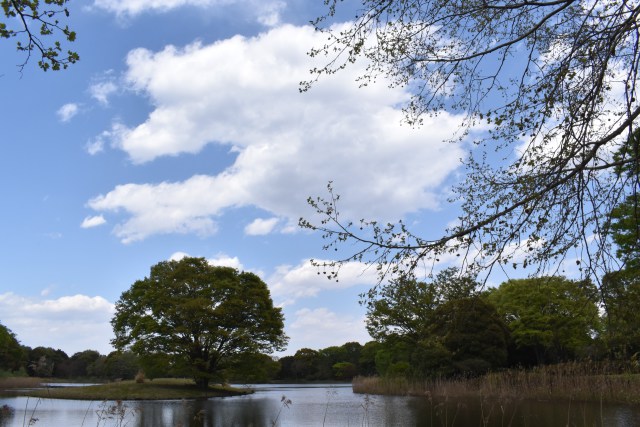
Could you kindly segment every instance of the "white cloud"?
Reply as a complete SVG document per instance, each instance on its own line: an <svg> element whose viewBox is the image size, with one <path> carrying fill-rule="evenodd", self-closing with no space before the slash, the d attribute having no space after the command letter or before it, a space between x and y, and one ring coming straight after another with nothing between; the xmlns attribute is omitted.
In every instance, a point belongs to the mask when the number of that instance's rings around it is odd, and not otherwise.
<svg viewBox="0 0 640 427"><path fill-rule="evenodd" d="M78 114L79 110L79 105L75 103L67 103L58 109L57 114L59 118L62 122L67 122L71 120L74 116Z"/></svg>
<svg viewBox="0 0 640 427"><path fill-rule="evenodd" d="M92 140L87 144L85 148L87 152L91 155L95 155L103 151L104 150L104 146L102 141L100 140Z"/></svg>
<svg viewBox="0 0 640 427"><path fill-rule="evenodd" d="M0 312L2 312L2 323L14 332L23 345L34 346L45 346L62 349L70 355L76 352L91 349L95 349L103 353L111 351L109 340L113 337L110 322L114 312L114 305L100 296L91 297L83 295L66 296L56 299L33 299L11 293L0 294Z"/></svg>
<svg viewBox="0 0 640 427"><path fill-rule="evenodd" d="M274 27L280 24L280 14L282 10L286 8L286 3L282 1L266 1L257 2L256 6L258 6L257 12L259 13L257 18L258 22L265 26L270 27Z"/></svg>
<svg viewBox="0 0 640 427"><path fill-rule="evenodd" d="M85 150L91 155L95 155L103 151L104 151L105 139L108 135L107 130L100 135L93 138L85 144Z"/></svg>
<svg viewBox="0 0 640 427"><path fill-rule="evenodd" d="M125 126L118 122L114 122L109 130L105 130L95 137L89 140L85 146L86 151L91 155L95 155L103 151L106 145L114 145L114 141L119 141L128 131Z"/></svg>
<svg viewBox="0 0 640 427"><path fill-rule="evenodd" d="M54 287L52 286L50 286L46 288L42 290L41 289L40 296L45 297L49 295L52 291Z"/></svg>
<svg viewBox="0 0 640 427"><path fill-rule="evenodd" d="M98 216L89 216L84 219L81 225L81 228L91 228L99 226L105 224L106 222L105 218L101 215L96 215Z"/></svg>
<svg viewBox="0 0 640 427"><path fill-rule="evenodd" d="M238 270L243 270L243 265L240 261L238 257L231 257L222 253L217 255L213 258L208 258L207 261L210 265L215 266L221 266L230 267L234 268ZM169 259L172 261L179 261L184 258L192 256L185 252L178 251L172 254Z"/></svg>
<svg viewBox="0 0 640 427"><path fill-rule="evenodd" d="M364 263L353 262L344 264L340 270L338 281L328 279L326 275L327 270L319 269L311 264L308 259L295 266L279 266L273 274L267 280L275 302L281 305L290 305L300 298L316 297L320 292L349 288L362 285L363 290L368 289L378 282L377 273L374 268L368 268ZM324 260L315 260L321 264Z"/></svg>
<svg viewBox="0 0 640 427"><path fill-rule="evenodd" d="M285 332L290 336L290 342L286 354L293 354L301 348L321 349L331 346L339 346L351 341L356 341L363 344L371 340L365 328L365 316L343 315L331 311L326 308L318 308L314 309L304 308L295 312L295 318Z"/></svg>
<svg viewBox="0 0 640 427"><path fill-rule="evenodd" d="M224 188L224 185L218 185L216 177L196 176L182 183L162 183L158 185L146 184L142 185L132 184L120 185L106 195L99 196L89 201L89 206L95 210L116 211L123 209L132 214L132 218L114 229L114 233L125 243L143 239L152 234L181 233L195 233L202 236L211 235L217 230L217 226L210 216L226 205L222 201L232 200L237 196L231 187L217 194L212 194L210 198L201 196L209 193L214 188Z"/></svg>
<svg viewBox="0 0 640 427"><path fill-rule="evenodd" d="M154 234L173 233L211 234L217 230L217 218L231 207L254 206L290 222L312 213L305 201L309 195L326 195L326 184L330 179L342 197L341 214L344 219L358 219L362 216L381 219L396 219L411 211L437 208L439 187L464 155L462 147L442 142L451 136L462 120L445 112L427 120L424 127L416 129L400 125L403 115L397 106L408 99L410 94L401 88L389 89L383 79L365 88L359 88L355 81L358 71L355 66L321 82L308 93L298 93L298 83L309 77L308 71L314 64L306 53L310 46L323 43L322 37L309 27L283 26L251 39L238 36L209 45L194 44L181 49L170 46L156 53L140 48L129 53L126 79L134 89L148 96L154 108L145 122L133 127L115 126L107 133L113 144L126 152L134 163L144 163L159 157L199 152L206 144L231 144L238 153L235 163L215 176L196 176L181 182L153 184L125 184L91 200L88 205L98 211L124 211L130 216L113 230L124 243L140 240Z"/></svg>
<svg viewBox="0 0 640 427"><path fill-rule="evenodd" d="M174 253L169 257L170 262L171 261L179 261L186 257L187 257L191 256L189 254L184 252L179 251Z"/></svg>
<svg viewBox="0 0 640 427"><path fill-rule="evenodd" d="M238 257L231 257L224 254L219 254L214 258L210 258L206 260L210 265L217 266L231 267L239 270L243 270L243 266Z"/></svg>
<svg viewBox="0 0 640 427"><path fill-rule="evenodd" d="M105 105L109 105L109 96L116 92L118 88L114 82L110 81L101 81L103 82L96 83L90 86L89 91L92 97L97 100L100 104Z"/></svg>
<svg viewBox="0 0 640 427"><path fill-rule="evenodd" d="M271 218L267 219L257 218L245 227L245 234L254 236L259 235L265 235L271 233L277 224L279 220L278 218Z"/></svg>

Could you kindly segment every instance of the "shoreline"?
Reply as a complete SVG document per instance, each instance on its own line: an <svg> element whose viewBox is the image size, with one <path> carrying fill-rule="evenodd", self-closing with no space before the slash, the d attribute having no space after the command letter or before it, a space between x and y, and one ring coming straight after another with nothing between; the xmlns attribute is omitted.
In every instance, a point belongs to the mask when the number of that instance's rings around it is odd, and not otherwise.
<svg viewBox="0 0 640 427"><path fill-rule="evenodd" d="M225 386L210 386L206 390L196 387L193 381L184 379L154 379L153 381L149 380L139 383L134 380L129 380L93 385L68 387L54 386L40 386L46 381L41 381L35 386L31 380L28 387L17 387L15 382L10 388L0 382L0 389L3 395L17 397L21 396L54 399L85 400L89 401L110 400L116 401L125 400L129 401L142 400L167 400L204 399L244 395L253 393L253 390L236 388Z"/></svg>

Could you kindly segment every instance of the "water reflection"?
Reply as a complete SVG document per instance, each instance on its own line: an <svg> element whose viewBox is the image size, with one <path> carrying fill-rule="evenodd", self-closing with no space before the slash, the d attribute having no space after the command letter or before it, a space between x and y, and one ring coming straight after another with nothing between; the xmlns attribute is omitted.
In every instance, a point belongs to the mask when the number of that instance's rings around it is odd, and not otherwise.
<svg viewBox="0 0 640 427"><path fill-rule="evenodd" d="M413 426L421 427L442 426L485 426L489 427L510 425L515 427L542 426L597 426L628 427L640 425L640 407L630 406L541 401L494 401L477 399L433 401L428 398L354 395L349 385L318 386L278 385L274 386L257 386L256 394L204 400L158 401L99 402L18 398L0 398L0 406L9 405L14 409L13 413L0 415L0 427L20 427L29 425L29 420L33 416L35 426L115 426L146 427L169 426L183 427L254 426ZM281 402L282 395L293 402L288 407Z"/></svg>

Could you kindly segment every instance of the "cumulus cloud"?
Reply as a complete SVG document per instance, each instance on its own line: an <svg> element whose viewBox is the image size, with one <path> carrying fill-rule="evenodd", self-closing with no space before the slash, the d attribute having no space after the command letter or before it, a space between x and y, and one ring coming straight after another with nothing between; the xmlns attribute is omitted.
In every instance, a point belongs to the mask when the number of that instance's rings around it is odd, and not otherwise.
<svg viewBox="0 0 640 427"><path fill-rule="evenodd" d="M57 114L59 118L62 122L67 122L71 120L74 116L78 114L79 110L79 105L75 103L67 103L58 109Z"/></svg>
<svg viewBox="0 0 640 427"><path fill-rule="evenodd" d="M310 260L303 260L297 265L279 265L267 278L263 272L251 270L263 278L268 285L275 303L281 306L294 304L300 299L317 297L321 292L341 290L354 287L360 287L365 290L378 283L378 277L375 268L368 268L364 263L352 262L344 264L340 271L339 281L327 279L321 268L319 269L311 264ZM206 259L210 265L231 267L243 271L245 267L237 256L231 256L224 253L220 253L215 256ZM172 254L168 259L178 261L185 257L193 256L188 253L179 251ZM315 260L322 264L326 260Z"/></svg>
<svg viewBox="0 0 640 427"><path fill-rule="evenodd" d="M254 206L290 222L311 213L305 201L309 195L326 195L326 184L330 179L341 196L342 218L361 218L396 219L411 211L437 208L439 187L465 154L460 146L444 143L458 127L462 119L444 112L433 118L427 118L424 127L417 129L400 125L403 115L398 106L411 95L401 88L389 89L384 79L365 88L359 88L355 80L359 69L353 67L321 81L309 93L298 93L298 83L309 77L308 71L314 64L306 54L309 47L323 43L322 37L310 27L282 26L253 38L235 37L209 45L193 44L183 48L169 46L158 53L138 48L128 54L126 79L132 88L149 97L154 109L144 122L132 127L120 126L107 131L111 144L125 151L133 163L146 163L158 157L198 153L206 144L228 144L239 153L233 165L214 176L199 175L183 181L154 184L124 184L91 200L88 206L97 211L125 212L129 216L113 230L124 243L140 240L154 234L175 233L211 234L217 230L217 220L228 208Z"/></svg>
<svg viewBox="0 0 640 427"><path fill-rule="evenodd" d="M265 235L271 233L279 221L278 218L268 218L270 219L257 218L245 227L245 234L250 235Z"/></svg>
<svg viewBox="0 0 640 427"><path fill-rule="evenodd" d="M217 266L231 267L239 270L243 270L243 265L240 261L238 257L231 257L225 254L218 254L216 257L207 259L207 260L210 265Z"/></svg>
<svg viewBox="0 0 640 427"><path fill-rule="evenodd" d="M92 297L84 295L63 296L57 299L34 299L10 293L0 294L0 310L3 314L2 322L15 333L23 345L36 346L46 346L62 349L70 355L76 352L91 349L95 349L104 353L111 351L109 341L112 337L112 331L109 323L114 313L114 305L105 299L99 296Z"/></svg>
<svg viewBox="0 0 640 427"><path fill-rule="evenodd" d="M143 239L152 234L183 233L195 233L202 236L212 235L218 228L211 216L227 204L223 203L239 196L233 192L233 187L207 198L202 194L209 194L213 188L224 188L217 177L195 176L182 183L162 183L157 185L147 184L128 184L118 186L108 194L97 197L89 201L89 206L95 210L116 211L123 209L132 214L132 218L116 227L113 232L125 243Z"/></svg>
<svg viewBox="0 0 640 427"><path fill-rule="evenodd" d="M285 353L294 354L299 348L307 348L318 349L336 345L340 346L347 342L356 341L363 344L371 340L365 328L365 316L359 316L339 314L331 311L326 308L318 308L314 309L304 308L295 312L294 319L288 327L287 332L290 338L289 348Z"/></svg>
<svg viewBox="0 0 640 427"><path fill-rule="evenodd" d="M99 226L105 224L106 222L105 218L101 215L96 215L98 216L89 216L84 219L81 225L81 228L91 228Z"/></svg>
<svg viewBox="0 0 640 427"><path fill-rule="evenodd" d="M223 253L221 253L212 258L208 258L207 261L210 265L215 266L220 266L231 267L239 270L243 270L243 265L240 261L238 257L232 257L227 255ZM174 253L170 256L169 260L174 261L179 261L183 258L192 256L185 252L178 251Z"/></svg>
<svg viewBox="0 0 640 427"><path fill-rule="evenodd" d="M267 279L275 301L281 305L293 304L298 299L303 298L316 297L320 292L336 290L360 286L365 290L376 284L378 279L375 269L369 268L363 263L353 262L344 264L340 271L339 280L329 280L323 270L313 266L309 260L305 260L295 266L286 265L277 267L275 272ZM315 260L321 264L324 260Z"/></svg>

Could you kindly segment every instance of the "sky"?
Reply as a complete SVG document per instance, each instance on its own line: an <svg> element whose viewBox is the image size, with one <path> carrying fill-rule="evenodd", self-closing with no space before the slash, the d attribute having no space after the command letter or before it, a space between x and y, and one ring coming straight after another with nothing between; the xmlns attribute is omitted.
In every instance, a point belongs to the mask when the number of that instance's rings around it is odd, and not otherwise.
<svg viewBox="0 0 640 427"><path fill-rule="evenodd" d="M24 59L10 42L0 41L0 119L3 154L0 158L0 241L0 322L12 330L23 345L59 348L70 354L89 349L109 354L115 301L137 280L148 276L152 264L188 255L207 258L212 264L230 266L258 274L268 285L275 304L282 307L290 343L283 356L305 347L317 349L352 341L366 343L365 312L357 296L377 283L375 271L355 262L342 269L339 282L327 281L308 260L331 259L332 253L323 252L321 235L298 228L299 217L314 218L306 198L326 195L329 181L339 195L343 219L407 220L418 233L439 230L455 217L445 199L461 171L460 159L465 156L464 144L443 143L458 129L461 118L444 111L417 129L403 124L401 108L411 95L405 88L389 88L384 78L362 89L355 80L367 64L359 63L316 83L310 91L300 94L299 83L310 78L309 69L325 64L326 58L309 58L307 52L325 41L308 23L324 11L323 1L291 0L71 0L68 24L79 35L73 46L81 60L64 71L43 73L33 59L20 74L18 66ZM335 26L350 20L352 11L340 10Z"/></svg>

